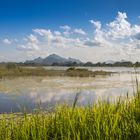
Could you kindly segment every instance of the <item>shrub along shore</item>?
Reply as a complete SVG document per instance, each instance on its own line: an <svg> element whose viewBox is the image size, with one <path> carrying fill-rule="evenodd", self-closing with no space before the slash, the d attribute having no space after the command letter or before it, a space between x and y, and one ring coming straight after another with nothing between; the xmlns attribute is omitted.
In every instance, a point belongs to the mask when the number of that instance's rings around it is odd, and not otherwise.
<svg viewBox="0 0 140 140"><path fill-rule="evenodd" d="M25 76L62 76L79 77L95 77L97 75L110 75L111 73L112 72L100 71L93 71L95 72L86 69L76 68L72 67L67 69L68 70L59 70L51 69L49 70L42 67L32 68L23 67L15 65L11 64L13 65L7 65L2 67L1 65L0 70L0 79L12 77Z"/></svg>

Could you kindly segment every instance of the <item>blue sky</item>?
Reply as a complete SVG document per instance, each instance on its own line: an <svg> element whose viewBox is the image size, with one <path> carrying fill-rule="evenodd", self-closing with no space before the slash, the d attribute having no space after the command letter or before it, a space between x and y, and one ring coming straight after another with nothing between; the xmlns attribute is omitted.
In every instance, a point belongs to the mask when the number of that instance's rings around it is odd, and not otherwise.
<svg viewBox="0 0 140 140"><path fill-rule="evenodd" d="M28 58L29 59L36 57L37 55L41 55L43 57L52 53L57 53L66 57L76 57L83 60L88 61L104 61L100 58L105 51L108 57L103 58L104 60L111 59L119 59L116 57L111 57L112 53L107 51L111 49L106 47L107 45L116 44L114 46L120 46L120 50L126 50L120 45L127 46L131 42L135 43L135 49L138 48L139 42L138 37L135 41L132 32L129 37L124 33L121 38L119 38L120 34L118 33L118 37L114 32L119 32L122 30L130 28L131 32L135 30L136 35L140 34L139 33L139 29L140 19L138 18L140 15L140 8L139 10L140 0L76 0L0 0L0 50L1 54L0 61L13 61L18 60L14 57L20 57L18 61L23 61ZM97 51L102 53L92 59L92 53L90 57L83 57L82 53L85 48L83 49L85 42L91 42L89 46L86 46L87 54L92 51L88 49L92 49L93 54ZM52 39L51 41L55 40L60 41L65 45L61 48L57 48L62 44L48 44L49 41L44 39L48 37ZM120 30L114 30L112 26L107 27L113 20L116 28L120 24ZM75 46L82 46L81 48L69 48L72 47L68 44L73 42ZM50 31L50 33L48 32L41 35L42 30ZM100 35L104 33L104 34L108 33L108 38ZM115 21L119 15L119 12L121 21ZM101 26L100 30L96 25L101 22ZM126 23L122 21L124 20L131 24L126 26L125 27ZM70 49L78 52L76 53L74 52L68 53ZM63 27L69 26L70 30L62 28ZM129 47L129 51L132 49L134 56L134 48ZM119 51L119 49L117 50L112 47L113 52ZM32 45L36 50L36 52L31 49ZM61 33L61 36L55 33L56 31ZM118 58L129 58L126 56L122 56ZM135 61L139 58L137 57L132 61ZM15 56L10 53L10 52L14 52ZM108 39L112 36L111 40ZM73 40L77 38L77 41ZM123 42L120 44L120 40ZM137 24L138 28L135 27ZM123 27L121 30L121 25ZM25 52L25 47L27 49ZM66 34L63 32L67 32ZM104 43L104 45L100 44ZM101 47L106 46L103 48Z"/></svg>
<svg viewBox="0 0 140 140"><path fill-rule="evenodd" d="M139 9L140 1L138 0L127 0L127 2L124 0L1 0L0 3L0 25L1 35L7 34L5 35L22 34L28 32L33 28L46 28L57 29L59 25L66 24L68 24L72 26L80 26L89 29L88 26L88 20L93 19L99 20L106 23L108 21L112 20L117 13L118 11L127 12L131 21L133 22L137 22L137 17L139 13Z"/></svg>

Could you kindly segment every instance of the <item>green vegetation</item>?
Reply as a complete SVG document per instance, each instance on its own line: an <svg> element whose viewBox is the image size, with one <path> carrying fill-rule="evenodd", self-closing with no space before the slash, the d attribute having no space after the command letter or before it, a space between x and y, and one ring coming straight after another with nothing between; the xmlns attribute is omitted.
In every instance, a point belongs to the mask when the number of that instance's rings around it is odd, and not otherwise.
<svg viewBox="0 0 140 140"><path fill-rule="evenodd" d="M95 77L97 75L104 75L111 74L110 72L100 71L93 72L86 69L82 69L70 68L67 70L48 70L42 67L32 68L28 68L19 66L15 64L10 64L12 63L5 65L0 67L0 79L13 77L22 76L66 76L77 77L75 76L80 77Z"/></svg>
<svg viewBox="0 0 140 140"><path fill-rule="evenodd" d="M101 71L103 70L99 71L93 71L95 72L91 71L87 70L89 69L79 68L71 67L67 69L65 73L66 76L70 76L75 77L75 76L82 77L95 77L97 75L107 75L111 74L111 72Z"/></svg>
<svg viewBox="0 0 140 140"><path fill-rule="evenodd" d="M56 62L52 64L47 64L35 62L27 62L27 61L23 63L23 62L18 63L14 62L13 63L7 62L0 62L0 66L8 65L11 64L15 64L19 66L27 66L25 67L30 66L34 67L43 66L60 66L75 67L79 67L77 66L84 67L140 67L140 62L134 62L123 60L122 61L102 62L92 63L94 62L90 62L82 63L84 62L79 63L75 62L60 63L56 63Z"/></svg>
<svg viewBox="0 0 140 140"><path fill-rule="evenodd" d="M29 115L25 114L23 116L15 115L0 115L0 140L132 140L136 140L140 139L140 93L138 92L131 101L127 98L128 99L124 101L118 100L116 104L105 102L99 102L91 106L85 107L75 106L78 98L78 94L76 97L74 103L72 107L65 105L57 107L54 111L50 113L46 113L42 111L38 111L34 114Z"/></svg>
<svg viewBox="0 0 140 140"><path fill-rule="evenodd" d="M119 61L113 62L112 60L112 63L102 62L92 63L94 62L90 62L82 63L84 62L79 63L75 62L63 63L54 63L51 65L48 66L66 66L71 67L75 66L74 67L78 66L85 67L135 67L133 66L138 67L140 67L140 62L136 62L134 63L130 61L128 61L122 60L124 61ZM34 63L28 63L24 62L26 63L17 63L18 65L29 66L40 66L38 65L42 66L41 65L47 66L49 65Z"/></svg>

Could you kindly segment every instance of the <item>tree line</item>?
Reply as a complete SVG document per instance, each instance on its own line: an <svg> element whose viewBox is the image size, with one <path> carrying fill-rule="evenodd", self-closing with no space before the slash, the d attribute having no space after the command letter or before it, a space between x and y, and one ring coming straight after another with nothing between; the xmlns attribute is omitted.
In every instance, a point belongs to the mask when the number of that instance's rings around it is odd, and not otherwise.
<svg viewBox="0 0 140 140"><path fill-rule="evenodd" d="M89 67L140 67L140 62L136 62L134 63L130 61L127 61L121 62L118 61L113 63L100 62L94 63L90 62L82 63L71 62L65 63L54 63L50 65L45 65L34 63L18 62L20 63L12 62L2 62L1 61L0 66L7 66L5 67L10 68L18 66L34 66L32 67L41 66L65 66L70 67L74 66Z"/></svg>

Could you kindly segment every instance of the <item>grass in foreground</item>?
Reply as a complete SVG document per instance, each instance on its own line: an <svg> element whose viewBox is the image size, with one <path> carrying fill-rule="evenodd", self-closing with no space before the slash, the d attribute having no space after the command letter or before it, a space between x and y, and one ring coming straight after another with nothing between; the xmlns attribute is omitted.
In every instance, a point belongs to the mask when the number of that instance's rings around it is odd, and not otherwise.
<svg viewBox="0 0 140 140"><path fill-rule="evenodd" d="M80 107L76 106L77 96L76 98L73 107L70 107L66 105L56 108L54 112L45 114L47 113L40 111L30 115L25 114L23 117L20 117L12 115L1 115L0 122L0 140L133 140L140 140L140 95L139 91L131 101L127 100L128 101L117 101L116 104L110 104L106 102L98 102L98 103L88 107Z"/></svg>

